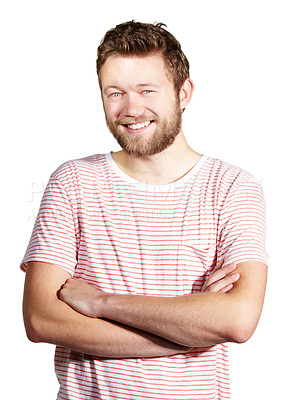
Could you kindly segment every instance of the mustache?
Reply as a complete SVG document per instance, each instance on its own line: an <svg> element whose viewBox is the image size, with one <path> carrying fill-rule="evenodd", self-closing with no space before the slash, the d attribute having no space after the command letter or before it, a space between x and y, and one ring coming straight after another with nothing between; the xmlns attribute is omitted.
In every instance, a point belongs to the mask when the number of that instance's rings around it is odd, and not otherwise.
<svg viewBox="0 0 290 400"><path fill-rule="evenodd" d="M115 124L118 125L127 125L134 124L143 123L147 121L157 121L158 123L158 118L155 116L154 116L150 115L152 116L148 116L136 117L138 118L131 117L121 118L114 121Z"/></svg>

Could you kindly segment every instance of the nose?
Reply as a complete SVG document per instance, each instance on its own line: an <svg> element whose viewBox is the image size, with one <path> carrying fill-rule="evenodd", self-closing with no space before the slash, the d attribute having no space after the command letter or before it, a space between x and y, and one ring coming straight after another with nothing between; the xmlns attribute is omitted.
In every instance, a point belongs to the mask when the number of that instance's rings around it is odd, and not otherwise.
<svg viewBox="0 0 290 400"><path fill-rule="evenodd" d="M143 104L142 100L138 94L130 94L128 93L123 104L124 108L123 107L123 112L126 117L136 117L140 116L144 114L145 108Z"/></svg>

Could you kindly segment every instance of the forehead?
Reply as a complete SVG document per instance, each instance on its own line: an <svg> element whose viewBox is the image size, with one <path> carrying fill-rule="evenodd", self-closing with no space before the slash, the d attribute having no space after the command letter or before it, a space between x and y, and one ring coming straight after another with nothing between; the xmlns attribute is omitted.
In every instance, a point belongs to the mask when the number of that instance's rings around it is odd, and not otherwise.
<svg viewBox="0 0 290 400"><path fill-rule="evenodd" d="M152 83L157 85L172 84L171 80L169 78L167 70L162 56L158 54L151 54L153 55L137 56L112 56L107 59L100 72L100 79L101 87L103 90L110 86L117 86L129 84L133 85Z"/></svg>

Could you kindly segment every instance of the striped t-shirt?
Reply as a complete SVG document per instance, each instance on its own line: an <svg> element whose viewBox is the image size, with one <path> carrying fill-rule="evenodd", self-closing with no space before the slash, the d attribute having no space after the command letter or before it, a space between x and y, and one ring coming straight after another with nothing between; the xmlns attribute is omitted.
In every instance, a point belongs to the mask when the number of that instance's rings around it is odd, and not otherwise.
<svg viewBox="0 0 290 400"><path fill-rule="evenodd" d="M263 195L260 184L247 172L216 159L203 156L191 171L173 184L156 186L141 183L129 177L118 168L110 154L93 156L65 163L52 174L44 195L29 245L22 263L23 271L28 261L40 261L55 264L77 278L81 278L103 291L123 294L161 296L178 296L200 291L203 284L212 270L217 264L255 260L267 263L265 248L265 212ZM227 344L220 344L212 347L195 348L187 353L165 357L125 359L100 359L60 347L56 347L55 366L60 385L58 399L83 400L87 399L186 400L230 399Z"/></svg>

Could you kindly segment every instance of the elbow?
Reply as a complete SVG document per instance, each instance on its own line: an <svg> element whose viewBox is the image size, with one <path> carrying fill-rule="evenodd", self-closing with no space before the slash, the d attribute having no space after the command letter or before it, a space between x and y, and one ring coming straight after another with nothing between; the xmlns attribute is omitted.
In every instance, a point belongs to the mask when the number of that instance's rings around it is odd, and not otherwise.
<svg viewBox="0 0 290 400"><path fill-rule="evenodd" d="M24 324L27 338L32 342L35 343L39 343L43 341L42 339L39 318L33 315L27 315L27 313L24 313Z"/></svg>
<svg viewBox="0 0 290 400"><path fill-rule="evenodd" d="M28 331L26 328L26 335L29 340L30 341L34 343L40 343L41 341L39 337L36 332L30 329Z"/></svg>
<svg viewBox="0 0 290 400"><path fill-rule="evenodd" d="M238 326L233 329L232 330L230 337L230 341L236 343L241 344L247 342L250 338L254 332L254 331L245 326Z"/></svg>
<svg viewBox="0 0 290 400"><path fill-rule="evenodd" d="M257 319L252 316L248 314L244 316L242 316L236 317L233 321L230 328L230 341L236 343L241 344L247 342L251 337L255 331L258 322Z"/></svg>
<svg viewBox="0 0 290 400"><path fill-rule="evenodd" d="M40 343L42 341L39 333L35 326L28 324L30 325L25 325L26 335L29 340L34 343Z"/></svg>

